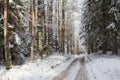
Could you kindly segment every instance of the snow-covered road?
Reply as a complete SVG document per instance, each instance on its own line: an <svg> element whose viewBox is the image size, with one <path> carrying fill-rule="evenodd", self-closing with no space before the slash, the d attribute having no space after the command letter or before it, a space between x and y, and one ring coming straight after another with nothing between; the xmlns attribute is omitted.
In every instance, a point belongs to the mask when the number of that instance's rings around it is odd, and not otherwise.
<svg viewBox="0 0 120 80"><path fill-rule="evenodd" d="M86 66L86 61L84 56L83 59L82 57L80 61L81 65L81 66L80 70L79 70L75 80L88 80L88 78Z"/></svg>
<svg viewBox="0 0 120 80"><path fill-rule="evenodd" d="M74 80L75 75L79 69L80 64L79 63L79 58L77 58L73 60L69 65L70 66L67 66L65 70L62 71L53 78L53 80ZM75 73L74 75L72 74ZM71 72L72 72L72 73L71 74Z"/></svg>
<svg viewBox="0 0 120 80"><path fill-rule="evenodd" d="M77 58L75 60L74 59L72 63L71 61L71 64L63 71L53 78L52 80L88 80L88 77L86 67L86 62L84 57L79 58L81 57Z"/></svg>
<svg viewBox="0 0 120 80"><path fill-rule="evenodd" d="M35 61L35 63L31 64L26 64L22 66L15 66L10 70L9 71L5 70L2 66L0 69L0 80L120 80L120 57L111 55L95 54L91 55L89 55L87 59L87 57L85 57L85 61L83 57L84 56L75 56L69 55L65 56L61 55L53 55L48 58L43 59L45 60L39 61Z"/></svg>

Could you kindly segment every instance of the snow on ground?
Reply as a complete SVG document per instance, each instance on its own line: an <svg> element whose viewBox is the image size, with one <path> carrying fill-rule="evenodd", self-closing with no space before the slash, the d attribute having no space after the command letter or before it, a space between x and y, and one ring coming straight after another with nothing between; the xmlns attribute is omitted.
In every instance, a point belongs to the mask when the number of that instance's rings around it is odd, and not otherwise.
<svg viewBox="0 0 120 80"><path fill-rule="evenodd" d="M68 68L68 66L72 63L75 58L80 57L82 56L72 56L72 58L66 62L62 64L55 69L52 70L47 73L49 75L44 79L47 80L53 80L53 78L57 76L58 74L59 76L59 72L60 73Z"/></svg>
<svg viewBox="0 0 120 80"><path fill-rule="evenodd" d="M65 76L64 80L75 80L77 74L80 68L80 61L77 61L72 67L70 71L68 71L68 73L66 77Z"/></svg>
<svg viewBox="0 0 120 80"><path fill-rule="evenodd" d="M64 65L65 66L64 62L65 64L65 62L73 60L75 58L73 55L70 59L70 56L66 55L68 56L57 55L54 55L50 56L51 57L45 59L41 61L35 61L35 63L31 63L33 64L29 63L21 66L15 66L11 69L8 71L4 70L6 69L0 68L0 80L46 80L45 78L53 74L54 73L49 73L48 75L48 72L50 72L56 68L56 66L60 65L62 62Z"/></svg>
<svg viewBox="0 0 120 80"><path fill-rule="evenodd" d="M77 56L63 55L65 56L59 55L57 54L56 56L55 54L41 61L35 61L35 63L31 64L32 63L28 63L24 65L20 66L15 66L11 69L9 71L5 70L1 65L0 67L0 80L51 80L57 75L61 72L65 70L69 65L76 57L81 57L86 55L83 55ZM103 54L94 54L87 56L86 56L87 62L86 64L88 75L89 80L120 80L120 57L111 55L111 51L110 53L109 51L107 55ZM80 67L81 66L79 62L78 62L73 65L72 66L64 80L74 80ZM101 53L100 51L99 53Z"/></svg>
<svg viewBox="0 0 120 80"><path fill-rule="evenodd" d="M94 54L89 56L90 60L86 65L87 65L88 74L89 78L89 80L120 80L120 57L114 56L110 54L110 51L109 54L105 55L101 54Z"/></svg>

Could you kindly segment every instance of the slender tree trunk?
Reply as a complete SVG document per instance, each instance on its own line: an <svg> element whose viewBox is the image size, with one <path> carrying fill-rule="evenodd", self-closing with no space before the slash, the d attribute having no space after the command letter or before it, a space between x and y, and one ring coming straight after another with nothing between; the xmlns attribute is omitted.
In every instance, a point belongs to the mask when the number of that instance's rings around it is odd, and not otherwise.
<svg viewBox="0 0 120 80"><path fill-rule="evenodd" d="M46 44L47 41L47 28L45 24L44 29L44 34L45 42L45 46L47 43ZM46 15L44 14L44 25L46 22ZM44 8L44 12L45 14L45 6ZM46 51L46 46L45 48Z"/></svg>
<svg viewBox="0 0 120 80"><path fill-rule="evenodd" d="M59 50L59 55L61 52L61 43L60 45L61 41L60 34L60 29L58 25L58 38ZM58 22L58 24L59 24L59 23Z"/></svg>
<svg viewBox="0 0 120 80"><path fill-rule="evenodd" d="M39 49L39 60L43 59L43 53L42 40L42 35L40 31L38 33L38 37Z"/></svg>
<svg viewBox="0 0 120 80"><path fill-rule="evenodd" d="M69 41L69 36L67 34L67 54L69 54L69 44L70 46Z"/></svg>
<svg viewBox="0 0 120 80"><path fill-rule="evenodd" d="M61 18L61 13L60 6L61 8L60 3L61 0L58 0L58 15L57 13L58 17L58 38L59 50L59 54L60 54L62 49L61 44L62 46L61 41L61 23L60 16Z"/></svg>
<svg viewBox="0 0 120 80"><path fill-rule="evenodd" d="M58 50L58 0L56 0L55 3L56 4L55 7L55 14L53 15L57 16L55 18L56 30L56 53Z"/></svg>
<svg viewBox="0 0 120 80"><path fill-rule="evenodd" d="M45 11L46 7L45 2L46 1L42 0L44 5L43 9L44 15L44 24L46 24L46 9ZM46 29L46 25L44 25L43 29L44 27L44 36L45 42L44 42L46 46L47 35L46 32L47 34ZM46 51L46 48L45 49Z"/></svg>
<svg viewBox="0 0 120 80"><path fill-rule="evenodd" d="M34 61L34 45L35 39L34 41L35 31L34 25L35 21L34 23L35 19L34 13L35 14L34 12L33 1L34 0L31 0L31 4L32 8L31 7L32 11L31 9L32 13L32 16L31 14L32 20L31 25L32 23L31 28L32 29L31 36L32 37L31 44L31 63L35 62Z"/></svg>
<svg viewBox="0 0 120 80"><path fill-rule="evenodd" d="M79 51L79 41L76 42L78 42L77 47L77 54L76 52L77 55L80 54Z"/></svg>
<svg viewBox="0 0 120 80"><path fill-rule="evenodd" d="M73 31L72 36L72 45L73 51L74 53L71 53L75 55L75 47L74 35L74 25L72 29L73 30L72 33Z"/></svg>
<svg viewBox="0 0 120 80"><path fill-rule="evenodd" d="M46 37L47 35L46 46L46 52L47 58L50 54L49 49L49 22L50 24L49 20L50 16L50 12L49 9L50 11L49 4L47 1L47 20L46 24L47 22L47 27L46 32L47 30L46 35L47 33Z"/></svg>
<svg viewBox="0 0 120 80"><path fill-rule="evenodd" d="M117 40L117 31L115 31L113 32L113 36L112 40L113 38L112 45L112 54L118 55L118 47L117 43L118 45Z"/></svg>
<svg viewBox="0 0 120 80"><path fill-rule="evenodd" d="M88 39L88 54L91 54L91 42L90 35L88 33L89 38Z"/></svg>
<svg viewBox="0 0 120 80"><path fill-rule="evenodd" d="M7 0L4 0L4 44L5 56L5 60L7 64L8 60L8 54L7 50L8 52L7 47L7 28L8 24L7 26L8 22L8 18L7 20L8 16L8 12L7 5Z"/></svg>
<svg viewBox="0 0 120 80"><path fill-rule="evenodd" d="M56 53L58 50L58 36L57 27L56 30Z"/></svg>
<svg viewBox="0 0 120 80"><path fill-rule="evenodd" d="M107 50L107 31L104 31L104 35L103 46L103 54L106 54Z"/></svg>
<svg viewBox="0 0 120 80"><path fill-rule="evenodd" d="M53 47L52 40L52 34L53 34L52 29L53 25L52 27L52 23L53 18L52 20L53 14L53 0L50 1L49 10L51 15L49 17L50 24L51 26L49 26L49 44L52 48ZM49 53L50 51L50 54L52 54L52 50L50 49Z"/></svg>
<svg viewBox="0 0 120 80"><path fill-rule="evenodd" d="M31 16L30 18L29 25L29 33L31 33L31 29L32 21L32 6L33 8L32 4L33 6L33 2L34 1L30 0L30 12L29 12Z"/></svg>
<svg viewBox="0 0 120 80"><path fill-rule="evenodd" d="M90 52L93 53L94 52L93 47L94 49L93 45L94 47L93 42L93 37L91 37L90 47L91 45L90 49L91 48Z"/></svg>
<svg viewBox="0 0 120 80"><path fill-rule="evenodd" d="M73 38L71 31L70 33L70 54L74 53L73 52L72 41L72 36Z"/></svg>
<svg viewBox="0 0 120 80"><path fill-rule="evenodd" d="M61 50L61 46L60 41L61 37L60 39L60 22L59 18L60 14L59 6L60 6L59 0L57 2L57 19L58 29L57 27L58 35L58 43L59 53L60 55Z"/></svg>
<svg viewBox="0 0 120 80"><path fill-rule="evenodd" d="M44 19L45 19L44 22L46 25L44 27L44 32L45 44L45 48L46 54L48 57L47 44L47 34L48 22L48 15L47 17L48 14L47 9L48 11L48 6L47 1L44 0L44 4L46 4L44 7L44 11L45 9L44 14L45 12Z"/></svg>
<svg viewBox="0 0 120 80"><path fill-rule="evenodd" d="M45 25L44 28L44 32L45 44L46 46L47 35L46 32L47 34L46 30L47 32L46 27Z"/></svg>
<svg viewBox="0 0 120 80"><path fill-rule="evenodd" d="M49 55L49 28L47 28L47 34L46 47L46 54L48 58Z"/></svg>
<svg viewBox="0 0 120 80"><path fill-rule="evenodd" d="M62 0L62 21L61 34L61 51L64 55L65 52L64 47L65 33L65 22L64 24L65 19L64 6L64 0Z"/></svg>
<svg viewBox="0 0 120 80"><path fill-rule="evenodd" d="M48 38L48 30L49 32L48 27L48 15L49 9L48 2L46 0L45 13L45 21L46 25L45 30L45 38L46 42L45 40L46 45L45 43L46 47L45 45L46 54L47 58L49 55L49 51Z"/></svg>
<svg viewBox="0 0 120 80"><path fill-rule="evenodd" d="M6 69L10 69L11 67L11 63L9 57L10 57L8 52L7 43L7 28L8 24L7 26L8 22L8 8L9 0L4 0L4 47L5 55Z"/></svg>

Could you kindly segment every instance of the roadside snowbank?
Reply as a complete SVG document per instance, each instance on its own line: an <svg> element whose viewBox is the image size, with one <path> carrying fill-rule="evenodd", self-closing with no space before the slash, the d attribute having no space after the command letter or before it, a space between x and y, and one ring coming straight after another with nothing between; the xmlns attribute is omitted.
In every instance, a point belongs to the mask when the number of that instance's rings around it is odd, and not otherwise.
<svg viewBox="0 0 120 80"><path fill-rule="evenodd" d="M70 59L72 59L75 57L69 58L71 57L67 55L65 56L60 55L56 54L58 55L53 55L48 58L45 59L41 61L35 61L33 64L29 63L22 66L15 66L11 69L8 71L4 70L6 69L1 68L0 71L0 80L45 80L45 77L49 75L46 74L51 70L52 70L62 63L63 63Z"/></svg>
<svg viewBox="0 0 120 80"><path fill-rule="evenodd" d="M110 54L105 55L101 54L93 54L95 55L91 55L89 56L90 60L90 62L89 60L87 64L86 64L88 72L89 80L120 80L120 57L114 56Z"/></svg>

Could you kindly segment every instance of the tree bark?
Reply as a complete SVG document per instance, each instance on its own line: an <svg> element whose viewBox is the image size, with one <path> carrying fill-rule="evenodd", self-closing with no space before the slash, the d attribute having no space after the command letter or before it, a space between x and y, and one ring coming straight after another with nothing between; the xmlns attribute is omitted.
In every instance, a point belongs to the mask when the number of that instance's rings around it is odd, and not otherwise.
<svg viewBox="0 0 120 80"><path fill-rule="evenodd" d="M118 55L118 47L117 43L118 45L117 40L117 31L115 31L113 32L113 36L112 40L113 38L112 45L112 54Z"/></svg>
<svg viewBox="0 0 120 80"><path fill-rule="evenodd" d="M43 59L43 53L42 40L42 35L40 31L38 33L38 37L39 49L39 60Z"/></svg>
<svg viewBox="0 0 120 80"><path fill-rule="evenodd" d="M62 0L62 21L61 34L61 51L64 55L65 52L64 47L65 33L65 22L64 24L65 19L64 6L64 0Z"/></svg>
<svg viewBox="0 0 120 80"><path fill-rule="evenodd" d="M107 31L104 31L104 35L102 36L104 36L103 45L102 50L103 48L103 54L106 54L107 50Z"/></svg>
<svg viewBox="0 0 120 80"><path fill-rule="evenodd" d="M32 23L31 28L32 29L31 36L32 40L31 41L31 63L35 62L34 61L34 44L35 40L34 42L35 30L34 25L35 21L34 23L35 19L35 15L34 14L36 13L34 13L33 0L31 0L31 5L32 9L31 7L32 15L31 13L32 20L31 25Z"/></svg>
<svg viewBox="0 0 120 80"><path fill-rule="evenodd" d="M47 34L46 47L46 53L47 57L50 55L49 50L49 27L47 30Z"/></svg>
<svg viewBox="0 0 120 80"><path fill-rule="evenodd" d="M10 69L11 67L11 63L9 57L10 57L8 52L7 43L7 28L8 24L7 26L8 22L8 8L9 0L4 0L4 47L5 57L6 69Z"/></svg>

